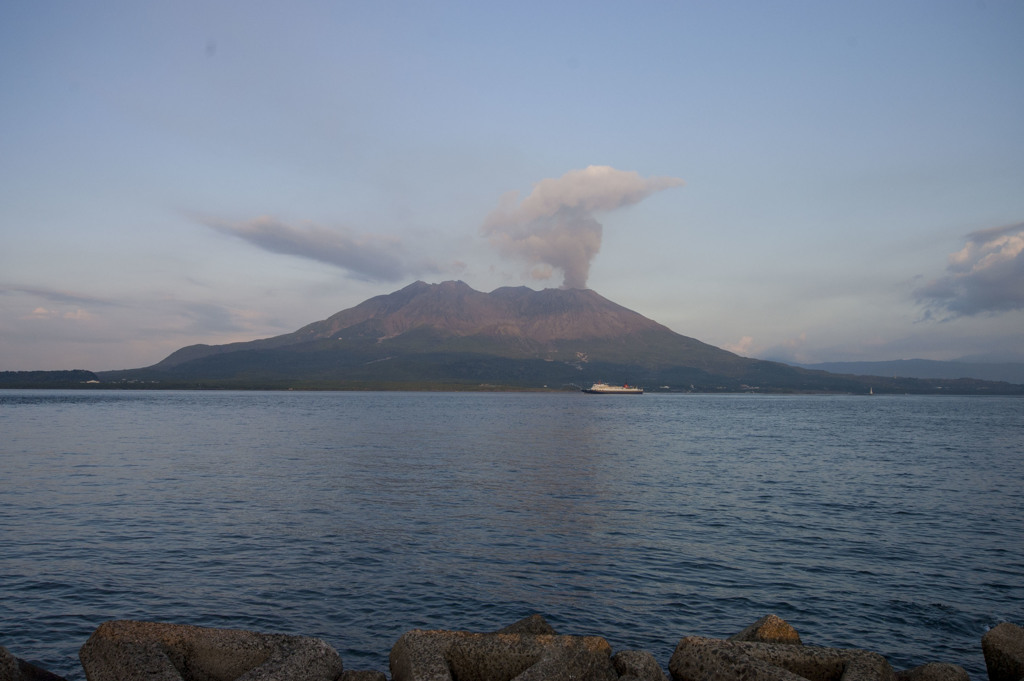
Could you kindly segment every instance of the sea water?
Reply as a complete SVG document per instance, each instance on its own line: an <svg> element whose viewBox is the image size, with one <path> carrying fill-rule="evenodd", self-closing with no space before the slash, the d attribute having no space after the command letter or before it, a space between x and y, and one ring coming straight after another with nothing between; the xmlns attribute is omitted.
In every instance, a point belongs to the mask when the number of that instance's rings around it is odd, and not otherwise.
<svg viewBox="0 0 1024 681"><path fill-rule="evenodd" d="M649 649L665 667L683 635L727 637L769 612L789 620L807 644L864 648L884 654L897 670L936 660L962 664L976 680L986 678L979 639L999 621L1024 622L1024 399L975 397L694 395L592 396L580 394L63 391L0 391L0 646L70 679L83 679L76 651L101 621L138 619L322 637L341 653L346 669L387 669L387 653L402 632L417 627L491 632L531 613L541 612L561 634L602 635L617 649Z"/></svg>

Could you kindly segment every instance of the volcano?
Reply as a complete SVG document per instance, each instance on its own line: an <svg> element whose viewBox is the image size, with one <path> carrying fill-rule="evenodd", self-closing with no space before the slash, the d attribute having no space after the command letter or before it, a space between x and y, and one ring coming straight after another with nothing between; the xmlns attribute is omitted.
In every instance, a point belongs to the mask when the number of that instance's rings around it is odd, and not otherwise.
<svg viewBox="0 0 1024 681"><path fill-rule="evenodd" d="M150 368L98 373L102 382L142 383L158 387L262 388L275 389L577 389L595 382L624 383L671 391L815 391L868 392L868 377L840 376L740 356L683 335L586 289L547 289L538 291L524 287L504 287L485 294L460 281L429 284L419 281L391 294L378 296L286 335L222 345L195 345L182 348ZM874 392L885 391L885 384L873 382Z"/></svg>

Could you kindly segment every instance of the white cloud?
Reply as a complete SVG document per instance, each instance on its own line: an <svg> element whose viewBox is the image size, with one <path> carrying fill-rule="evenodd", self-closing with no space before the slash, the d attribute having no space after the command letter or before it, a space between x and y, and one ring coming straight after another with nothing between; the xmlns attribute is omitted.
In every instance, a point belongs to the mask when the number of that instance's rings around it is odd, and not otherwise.
<svg viewBox="0 0 1024 681"><path fill-rule="evenodd" d="M57 315L58 313L43 307L37 307L29 314L22 318L27 319L48 319Z"/></svg>
<svg viewBox="0 0 1024 681"><path fill-rule="evenodd" d="M735 343L727 344L721 346L725 349L736 354L743 356L748 356L753 346L753 336L744 336Z"/></svg>
<svg viewBox="0 0 1024 681"><path fill-rule="evenodd" d="M800 334L783 341L777 345L759 352L758 356L762 358L789 363L808 363L815 360L807 343L807 332L801 332Z"/></svg>
<svg viewBox="0 0 1024 681"><path fill-rule="evenodd" d="M928 315L933 314L932 306L953 317L1024 309L1024 222L1007 226L979 231L969 235L965 247L949 256L946 275L930 282L915 293L919 301L929 306Z"/></svg>
<svg viewBox="0 0 1024 681"><path fill-rule="evenodd" d="M30 320L53 319L65 319L75 321L87 321L96 317L93 314L80 308L74 310L62 312L60 311L40 306L33 309L29 314L22 316L22 319Z"/></svg>
<svg viewBox="0 0 1024 681"><path fill-rule="evenodd" d="M118 302L107 299L94 297L82 294L40 287L14 284L0 284L0 295L25 295L45 300L50 303L83 305L88 306L118 306ZM60 314L44 307L37 307L33 313L50 314Z"/></svg>
<svg viewBox="0 0 1024 681"><path fill-rule="evenodd" d="M405 247L398 237L356 233L344 227L330 228L311 223L300 226L290 225L271 217L264 216L252 220L234 223L214 220L203 220L206 225L216 230L239 238L267 251L307 258L344 269L357 278L372 281L397 281L407 277L439 272L438 268L429 261L408 255Z"/></svg>

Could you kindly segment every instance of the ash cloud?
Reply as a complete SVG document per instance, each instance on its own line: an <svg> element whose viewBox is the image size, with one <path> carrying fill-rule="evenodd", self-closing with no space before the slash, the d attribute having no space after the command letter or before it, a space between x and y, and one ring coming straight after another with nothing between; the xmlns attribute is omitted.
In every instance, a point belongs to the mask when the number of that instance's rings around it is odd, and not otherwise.
<svg viewBox="0 0 1024 681"><path fill-rule="evenodd" d="M437 272L438 268L427 262L408 257L402 243L398 238L367 234L357 234L347 228L328 228L310 223L300 226L290 225L270 217L260 217L246 222L230 222L203 220L204 224L218 231L241 239L266 251L311 259L346 270L357 278L370 281L397 281L410 276Z"/></svg>
<svg viewBox="0 0 1024 681"><path fill-rule="evenodd" d="M978 231L968 235L966 245L959 251L949 256L946 275L932 281L916 291L918 301L929 306L927 316L932 316L933 308L944 312L950 317L970 316L982 313L994 313L1024 309L1024 222L1007 226Z"/></svg>
<svg viewBox="0 0 1024 681"><path fill-rule="evenodd" d="M536 183L531 193L519 202L519 192L511 192L503 196L497 208L486 219L480 231L502 255L523 260L533 266L534 276L550 275L554 267L564 273L563 288L585 288L591 263L601 246L603 228L593 215L635 204L659 191L685 184L680 178L666 177L642 178L637 172L617 170L608 166L590 166L584 169L571 171L559 178L549 178Z"/></svg>

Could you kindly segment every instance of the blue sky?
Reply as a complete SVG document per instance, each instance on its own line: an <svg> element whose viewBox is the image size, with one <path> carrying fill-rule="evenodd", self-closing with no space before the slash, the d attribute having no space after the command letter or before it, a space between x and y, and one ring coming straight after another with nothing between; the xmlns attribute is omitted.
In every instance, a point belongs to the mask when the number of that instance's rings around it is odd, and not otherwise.
<svg viewBox="0 0 1024 681"><path fill-rule="evenodd" d="M412 282L460 279L475 288L584 286L689 336L751 356L801 362L978 356L1024 358L1024 4L1019 1L866 2L415 3L391 2L8 2L0 6L0 370L129 368L150 365L185 344L247 340L281 334Z"/></svg>

